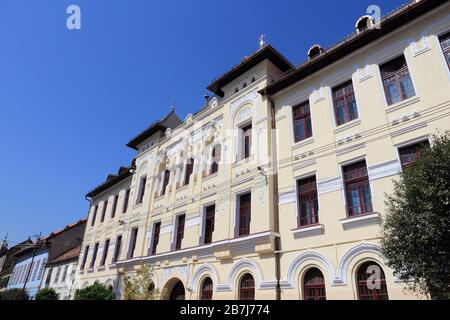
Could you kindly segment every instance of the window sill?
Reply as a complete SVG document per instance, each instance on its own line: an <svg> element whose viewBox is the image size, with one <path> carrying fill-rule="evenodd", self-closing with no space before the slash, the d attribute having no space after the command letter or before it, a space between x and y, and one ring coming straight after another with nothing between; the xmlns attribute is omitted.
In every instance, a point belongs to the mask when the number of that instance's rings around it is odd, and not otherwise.
<svg viewBox="0 0 450 320"><path fill-rule="evenodd" d="M97 268L97 271L102 272L100 271L105 271L106 267L105 269L105 266L101 266Z"/></svg>
<svg viewBox="0 0 450 320"><path fill-rule="evenodd" d="M304 147L305 146L311 144L315 142L314 137L310 137L308 138L303 140L295 143L292 147L293 150Z"/></svg>
<svg viewBox="0 0 450 320"><path fill-rule="evenodd" d="M314 236L319 235L324 233L324 226L321 224L314 224L316 225L312 225L301 227L300 228L291 230L291 231L296 239L306 237Z"/></svg>
<svg viewBox="0 0 450 320"><path fill-rule="evenodd" d="M340 125L339 126L335 128L334 133L336 134L346 130L352 128L361 124L361 120L359 118L354 120L353 120L344 124Z"/></svg>
<svg viewBox="0 0 450 320"><path fill-rule="evenodd" d="M410 98L409 98L394 104L388 106L386 110L386 113L390 113L408 106L416 103L420 102L420 97L418 96L414 96Z"/></svg>
<svg viewBox="0 0 450 320"><path fill-rule="evenodd" d="M140 203L135 205L134 204L133 209L135 209L139 208L143 206L143 203Z"/></svg>
<svg viewBox="0 0 450 320"><path fill-rule="evenodd" d="M176 192L181 192L187 190L189 186L189 184L184 184L186 185L183 185L176 189Z"/></svg>
<svg viewBox="0 0 450 320"><path fill-rule="evenodd" d="M379 224L381 218L380 214L375 212L376 213L369 213L361 215L346 218L339 221L342 225L345 230L353 228L363 227L368 225Z"/></svg>
<svg viewBox="0 0 450 320"><path fill-rule="evenodd" d="M93 273L94 272L94 268L90 268L85 271L88 273Z"/></svg>

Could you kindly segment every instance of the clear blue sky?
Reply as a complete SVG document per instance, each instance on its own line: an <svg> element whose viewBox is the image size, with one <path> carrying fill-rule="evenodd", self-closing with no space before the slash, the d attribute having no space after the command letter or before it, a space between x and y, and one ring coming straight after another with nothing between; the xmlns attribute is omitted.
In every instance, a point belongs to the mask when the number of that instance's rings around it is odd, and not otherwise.
<svg viewBox="0 0 450 320"><path fill-rule="evenodd" d="M171 101L176 100L177 112L181 117L200 108L207 86L211 81L258 48L258 36L265 33L269 42L295 64L304 61L308 48L316 42L326 47L352 32L357 18L365 14L368 5L378 4L384 15L407 0L343 0L301 1L297 0L221 1L196 0L188 1L98 0L42 0L36 1L2 0L0 8L0 238L9 232L9 240L18 241L41 231L46 234L86 216L89 206L83 195L104 180L107 174L130 162L135 153L124 145L151 122L169 112ZM82 30L69 31L66 27L66 7L71 4L80 5L82 13Z"/></svg>

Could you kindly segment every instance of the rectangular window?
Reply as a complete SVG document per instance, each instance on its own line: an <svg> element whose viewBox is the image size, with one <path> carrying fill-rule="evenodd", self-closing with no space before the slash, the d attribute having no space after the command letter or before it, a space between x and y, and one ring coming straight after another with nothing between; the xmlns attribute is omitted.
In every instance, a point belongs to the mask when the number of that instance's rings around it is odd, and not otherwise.
<svg viewBox="0 0 450 320"><path fill-rule="evenodd" d="M243 195L239 196L239 223L238 236L241 237L246 236L250 234L251 210L251 193L250 193Z"/></svg>
<svg viewBox="0 0 450 320"><path fill-rule="evenodd" d="M138 228L133 228L131 232L130 242L129 247L127 258L130 259L134 257L136 245L138 232Z"/></svg>
<svg viewBox="0 0 450 320"><path fill-rule="evenodd" d="M104 266L106 263L107 258L109 249L110 241L110 239L107 239L105 242L104 248L103 250L102 259L100 265L100 266Z"/></svg>
<svg viewBox="0 0 450 320"><path fill-rule="evenodd" d="M39 260L35 266L35 267L33 272L32 281L35 281L38 273L38 271L40 268L42 260Z"/></svg>
<svg viewBox="0 0 450 320"><path fill-rule="evenodd" d="M47 274L47 276L45 280L45 287L47 287L47 289L50 285L51 279L52 274L54 269L52 268L50 268Z"/></svg>
<svg viewBox="0 0 450 320"><path fill-rule="evenodd" d="M430 148L430 144L429 144L428 140L424 141L400 148L399 152L402 168L404 170L409 167L411 167L414 165L414 161L426 150Z"/></svg>
<svg viewBox="0 0 450 320"><path fill-rule="evenodd" d="M122 213L125 214L127 212L128 208L129 201L130 195L130 189L127 189L126 192L124 200L123 208Z"/></svg>
<svg viewBox="0 0 450 320"><path fill-rule="evenodd" d="M154 224L153 238L152 243L151 255L155 255L157 251L157 249L159 242L160 232L161 226L161 222L158 222Z"/></svg>
<svg viewBox="0 0 450 320"><path fill-rule="evenodd" d="M143 203L143 199L145 194L146 185L147 181L147 176L145 176L140 179L139 193L138 194L137 203L135 204L139 204Z"/></svg>
<svg viewBox="0 0 450 320"><path fill-rule="evenodd" d="M101 217L101 223L103 223L105 219L107 207L108 206L108 202L107 199L104 203Z"/></svg>
<svg viewBox="0 0 450 320"><path fill-rule="evenodd" d="M61 267L58 267L56 273L55 277L53 282L56 283L58 283L61 271Z"/></svg>
<svg viewBox="0 0 450 320"><path fill-rule="evenodd" d="M247 126L243 128L242 127L243 132L242 145L243 148L242 153L242 159L247 159L251 156L252 138L252 126L251 124Z"/></svg>
<svg viewBox="0 0 450 320"><path fill-rule="evenodd" d="M179 217L178 215L177 227L175 245L175 250L180 250L182 246L182 241L184 237L185 221L185 215L180 215Z"/></svg>
<svg viewBox="0 0 450 320"><path fill-rule="evenodd" d="M165 195L167 186L169 185L170 177L170 172L169 170L165 170L163 174L163 183L161 193L161 195Z"/></svg>
<svg viewBox="0 0 450 320"><path fill-rule="evenodd" d="M90 269L94 268L97 255L98 251L99 243L96 243L94 247L94 249L90 264Z"/></svg>
<svg viewBox="0 0 450 320"><path fill-rule="evenodd" d="M96 205L94 209L94 210L91 222L91 226L94 226L95 225L98 209L98 205Z"/></svg>
<svg viewBox="0 0 450 320"><path fill-rule="evenodd" d="M39 271L37 276L37 280L41 280L41 279L43 275L44 270L46 266L47 258L44 258L42 261L42 263Z"/></svg>
<svg viewBox="0 0 450 320"><path fill-rule="evenodd" d="M405 58L403 55L385 64L380 67L383 84L388 104L389 105L394 104L411 97L415 96L415 92L408 68L406 62Z"/></svg>
<svg viewBox="0 0 450 320"><path fill-rule="evenodd" d="M117 206L119 195L117 195L114 197L112 210L111 215L112 220L114 218L116 214Z"/></svg>
<svg viewBox="0 0 450 320"><path fill-rule="evenodd" d="M68 266L67 264L64 268L63 274L62 275L61 282L65 282L67 276Z"/></svg>
<svg viewBox="0 0 450 320"><path fill-rule="evenodd" d="M205 211L205 217L204 238L204 244L208 244L212 243L212 239L215 225L215 205L210 205L212 206L207 207Z"/></svg>
<svg viewBox="0 0 450 320"><path fill-rule="evenodd" d="M85 252L84 253L82 262L80 268L82 271L85 267L86 263L88 254L90 247L88 244L85 248Z"/></svg>
<svg viewBox="0 0 450 320"><path fill-rule="evenodd" d="M353 85L351 80L347 82L334 88L333 92L334 112L337 126L344 124L358 118L358 114Z"/></svg>
<svg viewBox="0 0 450 320"><path fill-rule="evenodd" d="M121 246L122 241L122 237L123 236L119 235L116 240L115 249L113 258L112 263L116 263L118 260L120 256Z"/></svg>
<svg viewBox="0 0 450 320"><path fill-rule="evenodd" d="M190 182L190 178L193 172L194 164L194 160L192 157L191 160L190 158L186 164L185 169L184 185L188 185Z"/></svg>
<svg viewBox="0 0 450 320"><path fill-rule="evenodd" d="M440 41L441 45L445 58L447 62L448 67L450 68L450 32L440 37Z"/></svg>
<svg viewBox="0 0 450 320"><path fill-rule="evenodd" d="M304 103L299 105L293 108L293 123L294 129L295 143L306 139L312 136L312 127L311 123L310 106L308 101Z"/></svg>
<svg viewBox="0 0 450 320"><path fill-rule="evenodd" d="M299 208L299 227L302 227L317 224L319 223L318 216L318 198L317 193L316 176L304 179L297 181L297 187Z"/></svg>
<svg viewBox="0 0 450 320"><path fill-rule="evenodd" d="M347 204L347 212L350 217L364 214L372 212L371 194L366 163L365 160L357 163L346 166L343 169L345 185L345 189Z"/></svg>
<svg viewBox="0 0 450 320"><path fill-rule="evenodd" d="M221 147L219 144L212 149L212 162L210 172L210 174L214 174L218 172L219 164L221 160Z"/></svg>

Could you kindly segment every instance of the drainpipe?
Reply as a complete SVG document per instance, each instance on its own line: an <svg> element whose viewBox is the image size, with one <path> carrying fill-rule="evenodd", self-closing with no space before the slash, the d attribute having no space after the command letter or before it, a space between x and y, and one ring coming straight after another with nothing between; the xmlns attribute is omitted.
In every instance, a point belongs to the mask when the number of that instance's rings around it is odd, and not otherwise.
<svg viewBox="0 0 450 320"><path fill-rule="evenodd" d="M270 95L264 92L270 104L271 116L271 141L272 153L273 185L274 199L273 203L274 217L274 228L276 233L280 234L279 220L278 191L278 174L277 161L277 157L276 130L275 105ZM281 246L280 235L275 238L275 271L277 284L276 287L276 300L281 300L281 289L280 285L281 277Z"/></svg>

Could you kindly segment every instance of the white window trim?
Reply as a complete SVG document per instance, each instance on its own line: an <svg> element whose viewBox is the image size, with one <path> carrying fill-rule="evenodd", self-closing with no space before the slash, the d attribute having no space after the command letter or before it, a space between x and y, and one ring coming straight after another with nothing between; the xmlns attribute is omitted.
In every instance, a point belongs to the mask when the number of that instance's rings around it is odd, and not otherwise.
<svg viewBox="0 0 450 320"><path fill-rule="evenodd" d="M396 149L396 153L397 159L401 172L403 172L403 171L400 154L400 149L406 147L422 142L427 141L429 142L430 146L432 146L432 141L430 135L426 134L428 135L423 135L419 137L414 138L394 145Z"/></svg>
<svg viewBox="0 0 450 320"><path fill-rule="evenodd" d="M205 232L206 210L208 207L215 206L215 213L217 210L216 202L214 201L212 202L207 203L203 205L202 206L202 212L200 222L200 230L199 245L202 246L206 244L204 242ZM216 219L216 214L215 217Z"/></svg>
<svg viewBox="0 0 450 320"><path fill-rule="evenodd" d="M296 227L294 230L301 228L299 224L300 220L299 211L300 211L298 195L299 195L298 185L298 181L314 177L316 178L316 187L318 202L318 216L320 212L320 200L318 190L318 186L317 171L315 170L295 177L294 180L295 200L296 214L295 212L296 222ZM319 223L320 221L320 216L319 218Z"/></svg>
<svg viewBox="0 0 450 320"><path fill-rule="evenodd" d="M440 41L439 38L449 32L450 30L443 30L435 35L431 35L432 41L435 41L435 45L437 46L442 64L443 64L446 70L448 80L450 81L450 67L448 64L444 55L443 49Z"/></svg>

